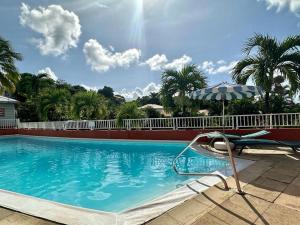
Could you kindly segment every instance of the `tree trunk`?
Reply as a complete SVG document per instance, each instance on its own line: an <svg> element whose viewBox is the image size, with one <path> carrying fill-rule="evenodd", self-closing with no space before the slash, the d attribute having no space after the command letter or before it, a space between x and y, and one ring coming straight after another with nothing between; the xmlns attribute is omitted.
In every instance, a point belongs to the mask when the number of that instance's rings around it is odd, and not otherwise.
<svg viewBox="0 0 300 225"><path fill-rule="evenodd" d="M269 113L270 111L270 93L268 92L266 92L265 97L265 113Z"/></svg>

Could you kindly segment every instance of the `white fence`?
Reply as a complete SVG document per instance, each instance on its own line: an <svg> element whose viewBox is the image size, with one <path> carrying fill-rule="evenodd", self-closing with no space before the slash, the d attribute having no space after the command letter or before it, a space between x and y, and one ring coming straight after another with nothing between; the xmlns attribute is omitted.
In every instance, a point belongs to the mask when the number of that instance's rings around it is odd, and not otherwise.
<svg viewBox="0 0 300 225"><path fill-rule="evenodd" d="M1 120L0 118L0 129L10 129L17 128L17 120L15 119L9 119Z"/></svg>
<svg viewBox="0 0 300 225"><path fill-rule="evenodd" d="M0 120L0 129L20 128L23 129L41 129L64 130L115 130L119 129L134 130L145 130L168 129L219 129L223 128L223 118L220 116L204 116L200 117L185 117L163 118L124 119L122 125L118 126L116 120L110 120L66 121L40 122L18 122L15 120ZM265 128L296 127L300 127L300 113L283 113L281 114L263 114L241 115L237 115L225 116L224 121L224 128L231 129L256 128Z"/></svg>

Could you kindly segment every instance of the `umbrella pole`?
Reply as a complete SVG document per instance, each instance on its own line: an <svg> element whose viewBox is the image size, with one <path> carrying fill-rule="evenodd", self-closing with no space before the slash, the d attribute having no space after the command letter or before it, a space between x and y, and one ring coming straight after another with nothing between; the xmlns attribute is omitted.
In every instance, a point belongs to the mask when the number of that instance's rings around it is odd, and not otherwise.
<svg viewBox="0 0 300 225"><path fill-rule="evenodd" d="M225 123L225 105L224 101L225 103L224 99L222 100L223 106L222 118L222 122L223 132L224 134L224 131L225 127L224 129Z"/></svg>

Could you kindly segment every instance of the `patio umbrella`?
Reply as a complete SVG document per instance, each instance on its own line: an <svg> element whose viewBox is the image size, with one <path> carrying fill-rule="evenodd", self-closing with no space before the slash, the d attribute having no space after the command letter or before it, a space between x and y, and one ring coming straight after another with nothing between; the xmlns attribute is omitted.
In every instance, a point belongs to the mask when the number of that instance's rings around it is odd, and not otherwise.
<svg viewBox="0 0 300 225"><path fill-rule="evenodd" d="M230 84L226 82L223 82L215 86L198 90L195 91L190 94L190 97L194 99L205 100L215 100L222 101L223 103L222 122L223 128L224 130L225 114L225 106L224 104L225 100L230 101L230 100L239 99L249 98L262 94L261 88L253 86L246 85Z"/></svg>

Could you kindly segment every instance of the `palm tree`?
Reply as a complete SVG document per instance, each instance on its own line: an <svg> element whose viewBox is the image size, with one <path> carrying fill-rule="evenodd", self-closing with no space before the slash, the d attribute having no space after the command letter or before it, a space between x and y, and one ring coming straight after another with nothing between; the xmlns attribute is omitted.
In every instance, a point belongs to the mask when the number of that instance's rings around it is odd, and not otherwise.
<svg viewBox="0 0 300 225"><path fill-rule="evenodd" d="M294 93L300 89L300 81L299 77L300 71L300 53L299 49L300 43L300 35L292 36L287 38L281 42L278 42L276 38L265 35L257 34L250 38L246 44L244 50L246 57L237 63L233 70L233 78L237 83L244 84L251 78L257 86L263 87L265 94L264 100L265 102L265 111L269 113L269 106L270 94L273 90L275 84L274 77L281 75L290 85L290 90Z"/></svg>
<svg viewBox="0 0 300 225"><path fill-rule="evenodd" d="M48 120L52 121L59 120L65 120L70 119L71 115L71 106L70 101L71 97L70 92L66 89L59 88L57 89L45 89L41 94L39 97L39 108L40 116L42 120Z"/></svg>
<svg viewBox="0 0 300 225"><path fill-rule="evenodd" d="M197 89L200 89L206 87L206 78L203 73L203 72L198 69L195 65L188 65L184 67L179 71L175 70L167 70L163 72L162 77L162 86L161 90L162 100L164 106L168 111L174 109L174 106L177 105L180 107L182 113L185 113L186 109L190 104L190 100L186 95ZM175 99L173 97L176 95Z"/></svg>
<svg viewBox="0 0 300 225"><path fill-rule="evenodd" d="M81 91L72 96L73 110L76 119L104 119L106 118L108 113L106 103L104 97L98 94L94 91Z"/></svg>
<svg viewBox="0 0 300 225"><path fill-rule="evenodd" d="M3 94L5 90L6 91L13 93L15 91L16 85L20 78L20 76L15 65L15 61L17 60L21 60L22 58L21 54L13 51L11 46L9 42L1 37L0 38L0 94Z"/></svg>
<svg viewBox="0 0 300 225"><path fill-rule="evenodd" d="M121 127L124 119L134 119L141 118L145 117L144 113L140 108L139 110L138 106L136 102L125 102L120 108L116 118L117 120L117 125Z"/></svg>
<svg viewBox="0 0 300 225"><path fill-rule="evenodd" d="M33 93L37 94L36 95L44 88L54 87L55 81L49 77L50 76L46 73L39 73L41 74L34 75L32 78L32 85Z"/></svg>

